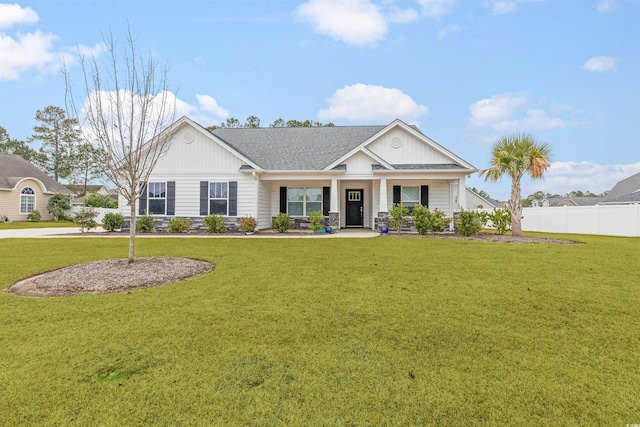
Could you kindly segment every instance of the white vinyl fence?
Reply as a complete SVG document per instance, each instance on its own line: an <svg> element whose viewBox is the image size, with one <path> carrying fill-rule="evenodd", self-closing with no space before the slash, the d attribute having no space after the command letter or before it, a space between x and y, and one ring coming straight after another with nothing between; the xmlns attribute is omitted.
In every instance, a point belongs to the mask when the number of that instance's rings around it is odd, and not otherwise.
<svg viewBox="0 0 640 427"><path fill-rule="evenodd" d="M102 224L103 219L105 214L110 213L118 213L119 211L118 209L100 208L93 208L99 215L94 219L98 224ZM81 209L87 207L81 206L74 206L68 211L66 211L66 215L70 216L72 219L76 212L77 212Z"/></svg>
<svg viewBox="0 0 640 427"><path fill-rule="evenodd" d="M640 203L631 205L597 205L593 206L534 207L523 209L522 230L527 231L576 234L585 234L619 236L640 237Z"/></svg>

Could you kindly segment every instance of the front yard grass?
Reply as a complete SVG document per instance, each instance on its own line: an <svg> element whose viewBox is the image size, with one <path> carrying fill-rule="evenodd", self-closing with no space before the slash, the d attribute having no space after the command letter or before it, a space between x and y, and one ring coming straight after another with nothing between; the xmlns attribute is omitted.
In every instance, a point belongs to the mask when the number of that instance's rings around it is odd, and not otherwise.
<svg viewBox="0 0 640 427"><path fill-rule="evenodd" d="M128 293L31 300L0 292L0 419L10 425L620 425L640 422L640 287L639 238L571 237L584 245L535 245L423 239L137 239L138 256L184 256L214 261L217 269L208 275L175 284ZM86 238L78 239L5 239L0 245L0 289L27 275L81 262L126 256L127 239Z"/></svg>

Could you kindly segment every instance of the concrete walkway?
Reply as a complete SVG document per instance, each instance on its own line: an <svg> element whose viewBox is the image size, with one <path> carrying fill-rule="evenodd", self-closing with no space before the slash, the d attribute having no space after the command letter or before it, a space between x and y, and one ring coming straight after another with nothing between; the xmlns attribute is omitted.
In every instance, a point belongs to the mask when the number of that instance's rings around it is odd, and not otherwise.
<svg viewBox="0 0 640 427"><path fill-rule="evenodd" d="M318 233L300 233L296 231L292 231L288 233L277 233L270 231L259 232L250 236L234 234L211 234L207 233L187 234L165 234L159 235L155 234L149 235L141 234L137 234L135 238L250 238L254 239L259 238L368 238L380 236L378 232L368 229L341 229L334 233L330 234ZM80 237L95 237L96 234L103 234L103 237L125 238L129 235L118 234L114 235L109 235L100 227L80 235L79 227L70 227L68 228L40 228L0 230L0 239L5 238L47 238Z"/></svg>

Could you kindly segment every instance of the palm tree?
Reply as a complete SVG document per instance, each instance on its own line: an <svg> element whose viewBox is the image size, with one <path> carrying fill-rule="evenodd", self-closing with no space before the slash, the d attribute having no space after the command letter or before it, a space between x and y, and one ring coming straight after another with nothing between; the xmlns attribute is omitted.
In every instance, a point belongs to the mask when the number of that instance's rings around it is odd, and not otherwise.
<svg viewBox="0 0 640 427"><path fill-rule="evenodd" d="M521 189L521 178L526 174L535 179L541 178L550 165L550 147L548 143L540 143L531 136L525 133L501 137L495 143L492 150L491 167L480 171L480 176L485 176L485 181L498 181L503 175L507 175L512 179L511 199L508 205L512 218L511 227L513 236L522 236L521 222L522 214Z"/></svg>

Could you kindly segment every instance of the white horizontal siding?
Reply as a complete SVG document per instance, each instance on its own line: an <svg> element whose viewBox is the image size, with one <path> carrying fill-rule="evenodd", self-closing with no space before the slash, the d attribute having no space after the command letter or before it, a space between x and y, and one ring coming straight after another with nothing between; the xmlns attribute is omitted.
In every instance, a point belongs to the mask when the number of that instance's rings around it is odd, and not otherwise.
<svg viewBox="0 0 640 427"><path fill-rule="evenodd" d="M386 161L391 164L446 164L455 163L452 159L444 155L430 145L407 132L401 129L396 128L384 134L377 140L367 145L368 149ZM400 138L402 145L398 148L394 148L390 145L394 137Z"/></svg>
<svg viewBox="0 0 640 427"><path fill-rule="evenodd" d="M414 186L429 185L429 209L433 211L436 209L443 211L447 216L451 217L449 183L447 181L423 180L387 180L387 192L388 208L391 209L393 202L393 186L399 185L404 186Z"/></svg>
<svg viewBox="0 0 640 427"><path fill-rule="evenodd" d="M273 194L272 190L273 184L269 181L258 181L258 198L257 196L258 204L257 215L258 227L259 229L271 227L272 209L272 202Z"/></svg>

